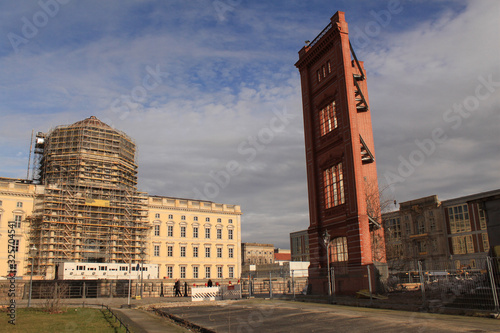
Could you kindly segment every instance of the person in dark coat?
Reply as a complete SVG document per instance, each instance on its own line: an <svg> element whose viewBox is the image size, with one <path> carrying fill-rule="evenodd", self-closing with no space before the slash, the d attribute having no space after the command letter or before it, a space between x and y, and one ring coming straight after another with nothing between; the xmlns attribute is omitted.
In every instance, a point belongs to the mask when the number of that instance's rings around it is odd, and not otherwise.
<svg viewBox="0 0 500 333"><path fill-rule="evenodd" d="M175 297L180 296L178 297L182 297L182 295L180 289L180 283L179 279L177 279L174 285L175 295Z"/></svg>
<svg viewBox="0 0 500 333"><path fill-rule="evenodd" d="M207 283L208 288L209 287L212 287L213 285L212 281L210 278Z"/></svg>

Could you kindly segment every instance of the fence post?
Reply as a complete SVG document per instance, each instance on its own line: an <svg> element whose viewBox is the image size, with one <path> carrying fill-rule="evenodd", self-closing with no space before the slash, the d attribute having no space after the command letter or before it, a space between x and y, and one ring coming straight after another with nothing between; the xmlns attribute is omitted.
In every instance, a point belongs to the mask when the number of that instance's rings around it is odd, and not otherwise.
<svg viewBox="0 0 500 333"><path fill-rule="evenodd" d="M420 283L421 287L422 295L422 299L424 308L427 308L426 299L425 286L425 282L423 276L422 265L421 261L418 261L418 267Z"/></svg>
<svg viewBox="0 0 500 333"><path fill-rule="evenodd" d="M248 279L248 283L249 297L252 297L252 288L251 277L249 274Z"/></svg>
<svg viewBox="0 0 500 333"><path fill-rule="evenodd" d="M497 292L496 287L495 279L493 270L492 259L491 257L487 256L487 262L491 286L492 294L495 306L495 312L498 313L500 312L499 301ZM498 257L497 260L499 260Z"/></svg>
<svg viewBox="0 0 500 333"><path fill-rule="evenodd" d="M271 300L273 298L272 289L272 272L270 272L269 275L269 290Z"/></svg>
<svg viewBox="0 0 500 333"><path fill-rule="evenodd" d="M333 266L332 265L331 269L332 289L333 287L333 302L336 302L336 295L335 274L335 270Z"/></svg>

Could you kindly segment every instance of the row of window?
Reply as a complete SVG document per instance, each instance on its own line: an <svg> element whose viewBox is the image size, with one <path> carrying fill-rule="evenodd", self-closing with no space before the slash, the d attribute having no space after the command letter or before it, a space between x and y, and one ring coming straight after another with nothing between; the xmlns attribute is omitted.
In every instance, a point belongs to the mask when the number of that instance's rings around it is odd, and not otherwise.
<svg viewBox="0 0 500 333"><path fill-rule="evenodd" d="M161 218L161 214L159 213L155 213L155 219L159 219ZM182 222L186 220L186 216L182 214L181 218ZM173 220L173 218L174 218L172 214L169 214L168 217L169 220ZM193 221L199 221L198 216L194 216L193 219ZM217 223L222 223L222 219L221 218L217 218ZM205 220L206 222L210 222L210 217L206 217ZM234 220L230 219L229 218L228 223L232 224Z"/></svg>
<svg viewBox="0 0 500 333"><path fill-rule="evenodd" d="M245 263L250 264L262 264L273 263L273 259L269 259L269 263L267 258L250 258L246 260Z"/></svg>
<svg viewBox="0 0 500 333"><path fill-rule="evenodd" d="M472 235L466 235L464 236L458 236L452 237L452 246L453 254L463 254L479 252L480 251L475 251L473 241ZM489 252L489 241L487 233L481 233L481 239L483 244L483 248L484 252Z"/></svg>
<svg viewBox="0 0 500 333"><path fill-rule="evenodd" d="M332 70L330 61L327 61L325 65L321 65L323 66L318 70L317 71L317 79L318 83L320 82L330 74L331 74Z"/></svg>
<svg viewBox="0 0 500 333"><path fill-rule="evenodd" d="M262 255L260 254L268 255L272 255L275 253L271 251L264 251L250 250L252 251L247 251L247 254L250 255L258 255L256 254Z"/></svg>
<svg viewBox="0 0 500 333"><path fill-rule="evenodd" d="M153 252L153 257L160 257L161 255L160 248L162 247L159 245L154 245ZM167 245L167 257L174 257L174 245ZM192 246L192 258L199 258L199 246ZM216 247L216 258L223 258L223 247ZM181 257L186 257L187 255L186 246L180 246L179 255ZM211 247L205 247L205 258L211 258ZM230 247L228 249L228 258L234 258L234 248Z"/></svg>
<svg viewBox="0 0 500 333"><path fill-rule="evenodd" d="M196 279L200 278L199 266L192 266L192 274L191 278ZM221 279L224 278L223 273L223 266L216 266L216 277ZM187 266L180 266L180 278L183 279L187 278ZM212 270L210 266L205 266L205 274L204 279L208 279L212 278ZM173 266L167 266L167 278L173 278ZM228 278L234 278L234 266L228 266Z"/></svg>
<svg viewBox="0 0 500 333"><path fill-rule="evenodd" d="M167 237L174 237L174 226L168 224L167 229ZM205 239L211 239L211 228L205 226ZM185 239L186 235L186 226L180 226L180 237ZM158 225L154 225L154 236L161 236L160 231L160 225L156 224ZM193 231L192 236L194 238L199 238L199 227L193 227ZM232 240L234 236L234 230L229 228L227 236L229 240ZM222 239L222 229L218 228L216 231L216 239Z"/></svg>
<svg viewBox="0 0 500 333"><path fill-rule="evenodd" d="M23 202L17 202L16 205L17 208L22 208L23 206ZM0 200L0 206L4 205L3 204L2 200Z"/></svg>
<svg viewBox="0 0 500 333"><path fill-rule="evenodd" d="M23 202L17 202L16 205L17 208L22 208L23 206ZM3 204L2 200L0 200L0 206L4 205Z"/></svg>
<svg viewBox="0 0 500 333"><path fill-rule="evenodd" d="M83 265L77 265L76 268L77 271L86 271L84 270L91 271L97 271L95 270L104 271L108 271L108 266L91 267L87 267ZM137 266L133 265L132 264L130 268L132 272L137 271L142 271L147 272L149 267L145 266L140 267L138 263ZM128 273L129 267L127 266L120 266L118 267L109 267L109 271L127 271Z"/></svg>
<svg viewBox="0 0 500 333"><path fill-rule="evenodd" d="M21 215L14 215L14 221L9 221L9 227L17 228L21 228L21 223L23 220L23 216ZM2 214L0 214L0 222L2 219Z"/></svg>
<svg viewBox="0 0 500 333"><path fill-rule="evenodd" d="M471 231L471 226L468 209L468 205L464 204L447 208L450 224L450 230L452 234ZM437 229L436 221L433 212L429 210L428 214L428 224L423 216L418 216L413 226L413 234L423 234L429 231L431 232ZM401 220L400 217L389 219L386 222L386 232L389 238L394 239L401 238ZM479 215L480 229L484 231L487 227L485 213L483 209L479 208ZM406 234L408 235L412 234L412 224L411 226L409 215L406 215L404 225Z"/></svg>

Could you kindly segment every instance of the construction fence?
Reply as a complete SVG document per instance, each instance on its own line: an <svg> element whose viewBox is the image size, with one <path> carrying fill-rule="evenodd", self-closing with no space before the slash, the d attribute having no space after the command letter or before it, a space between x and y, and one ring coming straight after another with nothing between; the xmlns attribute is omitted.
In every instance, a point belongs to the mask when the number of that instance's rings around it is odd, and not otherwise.
<svg viewBox="0 0 500 333"><path fill-rule="evenodd" d="M426 308L433 309L444 307L448 308L499 312L500 290L500 257L487 257L481 260L475 259L472 265L461 265L454 261L448 260L433 264L432 270L423 269L424 263L418 261L414 271L397 271L390 272L387 282L387 295L392 302L410 303Z"/></svg>
<svg viewBox="0 0 500 333"><path fill-rule="evenodd" d="M500 313L500 257L486 257L480 260L476 259L473 265L458 265L456 261L448 260L432 264L432 269L426 269L424 262L415 262L416 270L406 271L390 271L385 284L386 289L383 293L373 290L364 291L357 296L367 297L380 304L385 303L402 308L406 305L435 312L442 308L491 312ZM96 280L56 281L33 281L32 299L61 298L90 298L113 297L128 297L130 289L131 297L174 297L174 281L156 280L146 280L142 283L136 280L120 280ZM238 281L233 281L242 297L282 297L291 298L296 296L309 294L307 278L303 276L305 272L291 272L291 274L282 274L278 272L270 272L267 277L256 277L249 273ZM19 279L16 283L16 298L28 299L29 281ZM181 282L181 292L183 296L191 297L193 288L205 285L200 281L188 281ZM0 301L8 300L9 283L0 283ZM333 287L337 276L341 276L342 272L332 269L330 279ZM229 283L222 281L214 281L214 285L223 286ZM332 287L332 298L340 297Z"/></svg>
<svg viewBox="0 0 500 333"><path fill-rule="evenodd" d="M242 294L247 297L258 296L265 296L272 297L280 295L287 295L291 296L299 294L306 294L308 285L307 276L307 269L305 270L293 270L290 272L270 272L266 274L260 272L257 274L251 273L244 277L242 277L240 283L242 287Z"/></svg>

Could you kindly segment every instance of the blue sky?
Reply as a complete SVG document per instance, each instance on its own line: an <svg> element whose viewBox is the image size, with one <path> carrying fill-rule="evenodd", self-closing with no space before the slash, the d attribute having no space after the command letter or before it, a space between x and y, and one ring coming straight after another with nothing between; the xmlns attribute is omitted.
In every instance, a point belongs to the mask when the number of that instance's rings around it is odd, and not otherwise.
<svg viewBox="0 0 500 333"><path fill-rule="evenodd" d="M299 74L294 65L305 40L314 40L337 10L344 11L349 25L351 40L359 59L364 61L367 71L379 180L382 187L389 185L387 196L400 202L434 194L444 199L500 188L498 148L499 137L500 27L500 3L494 0L468 1L252 1L238 0L156 1L152 0L110 1L43 0L0 2L0 157L0 176L21 178L26 176L31 130L46 132L57 125L69 124L93 115L131 136L138 146L139 188L152 194L209 200L243 206L243 241L272 243L280 247L289 247L288 232L308 228L308 216L301 99Z"/></svg>

